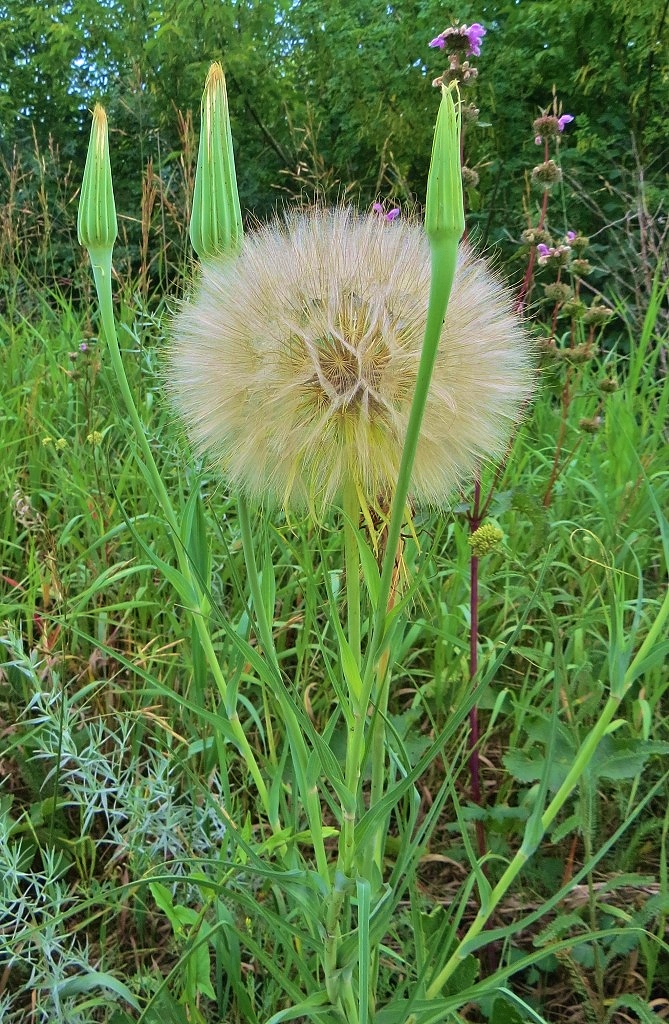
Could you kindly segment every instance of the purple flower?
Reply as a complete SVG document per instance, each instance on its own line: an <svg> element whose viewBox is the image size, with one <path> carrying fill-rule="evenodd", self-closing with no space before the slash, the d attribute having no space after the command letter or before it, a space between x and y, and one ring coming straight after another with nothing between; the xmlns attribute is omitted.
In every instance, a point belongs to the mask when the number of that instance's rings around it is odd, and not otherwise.
<svg viewBox="0 0 669 1024"><path fill-rule="evenodd" d="M481 51L482 37L486 34L486 30L480 23L475 23L467 28L465 25L465 31L469 44L468 55L479 56Z"/></svg>
<svg viewBox="0 0 669 1024"><path fill-rule="evenodd" d="M565 126L574 120L574 116L570 114L563 114L558 120L558 128L560 132L564 131Z"/></svg>
<svg viewBox="0 0 669 1024"><path fill-rule="evenodd" d="M442 36L438 36L429 42L429 47L435 48L444 49L445 45L445 41Z"/></svg>
<svg viewBox="0 0 669 1024"><path fill-rule="evenodd" d="M548 258L552 254L552 250L544 243L539 243L537 246L537 253L540 258Z"/></svg>
<svg viewBox="0 0 669 1024"><path fill-rule="evenodd" d="M88 346L86 342L82 342L79 346L79 349L81 353L88 351Z"/></svg>
<svg viewBox="0 0 669 1024"><path fill-rule="evenodd" d="M569 230L566 234L566 239L568 242L572 242L576 237L576 232L572 231L574 230Z"/></svg>
<svg viewBox="0 0 669 1024"><path fill-rule="evenodd" d="M536 135L534 140L536 145L541 145L542 141L542 139L541 135Z"/></svg>
<svg viewBox="0 0 669 1024"><path fill-rule="evenodd" d="M377 201L372 206L372 211L385 220L391 222L395 220L401 214L400 208L392 208L386 215L384 212L384 207L382 203Z"/></svg>

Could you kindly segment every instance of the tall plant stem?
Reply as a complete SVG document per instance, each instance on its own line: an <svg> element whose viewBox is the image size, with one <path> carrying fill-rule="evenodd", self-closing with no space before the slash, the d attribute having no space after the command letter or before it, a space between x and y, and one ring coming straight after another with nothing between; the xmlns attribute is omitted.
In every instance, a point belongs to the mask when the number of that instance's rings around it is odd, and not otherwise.
<svg viewBox="0 0 669 1024"><path fill-rule="evenodd" d="M358 671L361 663L361 617L360 564L357 533L360 510L357 490L354 481L349 479L344 486L343 495L344 556L347 611L347 637Z"/></svg>
<svg viewBox="0 0 669 1024"><path fill-rule="evenodd" d="M433 243L431 261L432 269L425 336L395 491L393 496L386 548L371 636L367 651L363 679L364 689L371 693L377 660L385 639L388 606L392 585L396 554L406 513L411 476L430 384L436 359L441 332L457 262L457 245L454 253L451 241Z"/></svg>
<svg viewBox="0 0 669 1024"><path fill-rule="evenodd" d="M386 647L377 664L376 675L375 704L371 738L371 774L370 807L374 807L383 797L386 779L386 720L388 709L391 675L389 663L391 654ZM379 878L383 879L383 859L386 830L386 825L382 822L376 830L369 852L365 874L368 879L371 875L370 866L374 863L379 873ZM400 563L404 545L404 541L400 538L394 562L394 570L387 608L387 613L391 612L396 602Z"/></svg>
<svg viewBox="0 0 669 1024"><path fill-rule="evenodd" d="M175 548L180 572L186 583L192 604L191 613L209 666L222 699L226 702L227 686L206 623L209 606L208 598L202 593L181 540L181 533L178 520L147 440L144 427L138 413L128 381L117 337L113 308L111 281L111 252L100 257L91 253L91 261L104 331L116 380L143 459L143 463L150 485L175 540ZM228 708L228 718L238 751L246 763L268 818L270 810L269 794L254 754L235 709L231 715Z"/></svg>

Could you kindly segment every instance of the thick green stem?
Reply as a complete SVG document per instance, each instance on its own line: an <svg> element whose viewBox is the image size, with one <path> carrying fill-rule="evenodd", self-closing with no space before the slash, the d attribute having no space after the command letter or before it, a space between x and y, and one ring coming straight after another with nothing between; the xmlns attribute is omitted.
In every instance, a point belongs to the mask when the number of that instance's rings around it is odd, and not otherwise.
<svg viewBox="0 0 669 1024"><path fill-rule="evenodd" d="M343 492L344 546L344 557L346 584L348 642L354 657L356 666L360 668L361 652L360 564L357 538L358 520L360 511L357 491L354 481L348 479Z"/></svg>
<svg viewBox="0 0 669 1024"><path fill-rule="evenodd" d="M187 583L191 596L192 606L191 611L206 658L220 694L224 699L226 694L226 682L220 667L205 620L208 609L208 599L201 591L193 572L188 556L180 542L180 530L177 517L161 477L146 437L146 433L138 413L128 381L118 342L114 318L111 279L112 250L90 253L93 272L100 308L102 322L112 365L118 386L150 479L153 492L160 505L163 514L176 540L176 553L180 571ZM233 715L229 720L238 750L245 761L256 786L265 811L269 816L269 795L254 754L237 715Z"/></svg>
<svg viewBox="0 0 669 1024"><path fill-rule="evenodd" d="M151 478L152 488L160 504L162 512L175 535L179 536L179 528L177 518L154 459L129 386L118 342L114 319L111 280L112 252L90 253L93 272L100 308L102 322L113 368L126 411L132 423L136 439L141 451Z"/></svg>

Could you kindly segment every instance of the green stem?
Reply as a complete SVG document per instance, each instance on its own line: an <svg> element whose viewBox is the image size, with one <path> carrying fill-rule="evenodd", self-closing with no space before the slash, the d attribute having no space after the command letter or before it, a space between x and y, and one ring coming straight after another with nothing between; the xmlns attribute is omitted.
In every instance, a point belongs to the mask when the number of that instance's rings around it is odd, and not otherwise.
<svg viewBox="0 0 669 1024"><path fill-rule="evenodd" d="M100 308L103 326L110 354L111 362L127 413L132 423L136 439L151 477L152 487L167 521L176 536L179 537L179 527L176 515L150 449L144 428L138 413L127 378L117 338L113 308L111 281L112 250L99 254L90 253L93 272Z"/></svg>
<svg viewBox="0 0 669 1024"><path fill-rule="evenodd" d="M412 471L417 449L422 422L448 302L457 264L457 241L459 233L455 239L447 237L431 243L431 281L425 334L396 487L393 497L386 547L371 637L366 658L364 679L367 683L368 696L373 685L374 669L384 641L388 602L391 590L395 560L406 510Z"/></svg>
<svg viewBox="0 0 669 1024"><path fill-rule="evenodd" d="M664 633L665 625L669 616L669 587L665 592L665 597L656 617L645 638L638 650L634 658L628 667L624 677L622 690L624 694L633 680L637 665L641 663L655 644L659 636Z"/></svg>
<svg viewBox="0 0 669 1024"><path fill-rule="evenodd" d="M211 671L221 696L225 699L227 687L205 620L208 609L208 599L201 591L184 548L179 542L180 532L178 520L147 440L145 430L138 413L128 381L118 342L115 324L111 283L112 250L101 253L91 253L91 261L103 326L112 365L127 414L133 426L136 439L150 477L153 492L158 501L165 518L176 539L176 553L180 571L188 585L192 603L191 613ZM269 795L254 754L236 713L229 719L239 753L246 762L257 789L265 811L269 815Z"/></svg>
<svg viewBox="0 0 669 1024"><path fill-rule="evenodd" d="M383 645L394 575L396 555L400 543L401 531L407 508L407 499L420 431L446 310L457 264L457 241L457 237L448 237L432 242L432 272L425 335L395 493L393 497L381 577L371 635L366 654L360 703L361 713L356 716L353 732L349 737L347 747L347 786L350 792L357 793L364 747L366 711L369 705L379 669L378 664Z"/></svg>
<svg viewBox="0 0 669 1024"><path fill-rule="evenodd" d="M361 619L360 570L358 544L356 535L358 530L359 504L357 492L354 481L349 479L344 486L343 495L344 539L344 557L346 584L348 641L355 660L356 666L360 668L361 654Z"/></svg>
<svg viewBox="0 0 669 1024"><path fill-rule="evenodd" d="M476 938L485 927L492 914L528 860L532 856L543 836L569 797L590 762L599 743L605 734L620 704L620 698L610 696L598 721L582 745L567 776L534 828L528 827L523 843L489 896L486 906L482 907L453 954L426 990L426 998L435 999L459 965L467 955L471 941Z"/></svg>

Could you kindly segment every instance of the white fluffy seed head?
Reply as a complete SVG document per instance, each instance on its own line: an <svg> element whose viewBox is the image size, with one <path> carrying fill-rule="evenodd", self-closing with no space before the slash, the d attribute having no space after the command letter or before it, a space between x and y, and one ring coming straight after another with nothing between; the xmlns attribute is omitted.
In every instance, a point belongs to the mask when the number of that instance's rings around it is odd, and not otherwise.
<svg viewBox="0 0 669 1024"><path fill-rule="evenodd" d="M182 305L173 322L166 372L167 388L197 450L215 459L231 486L255 497L291 506L328 504L347 479L353 479L371 505L395 487L423 341L430 283L430 252L421 224L405 219L390 224L375 216L339 209L311 211L270 225L245 239L239 258L206 266L193 298ZM463 248L451 294L417 449L410 490L415 501L442 507L459 483L470 476L478 462L503 456L513 425L533 390L532 348L523 328L511 311L510 297L485 264Z"/></svg>

